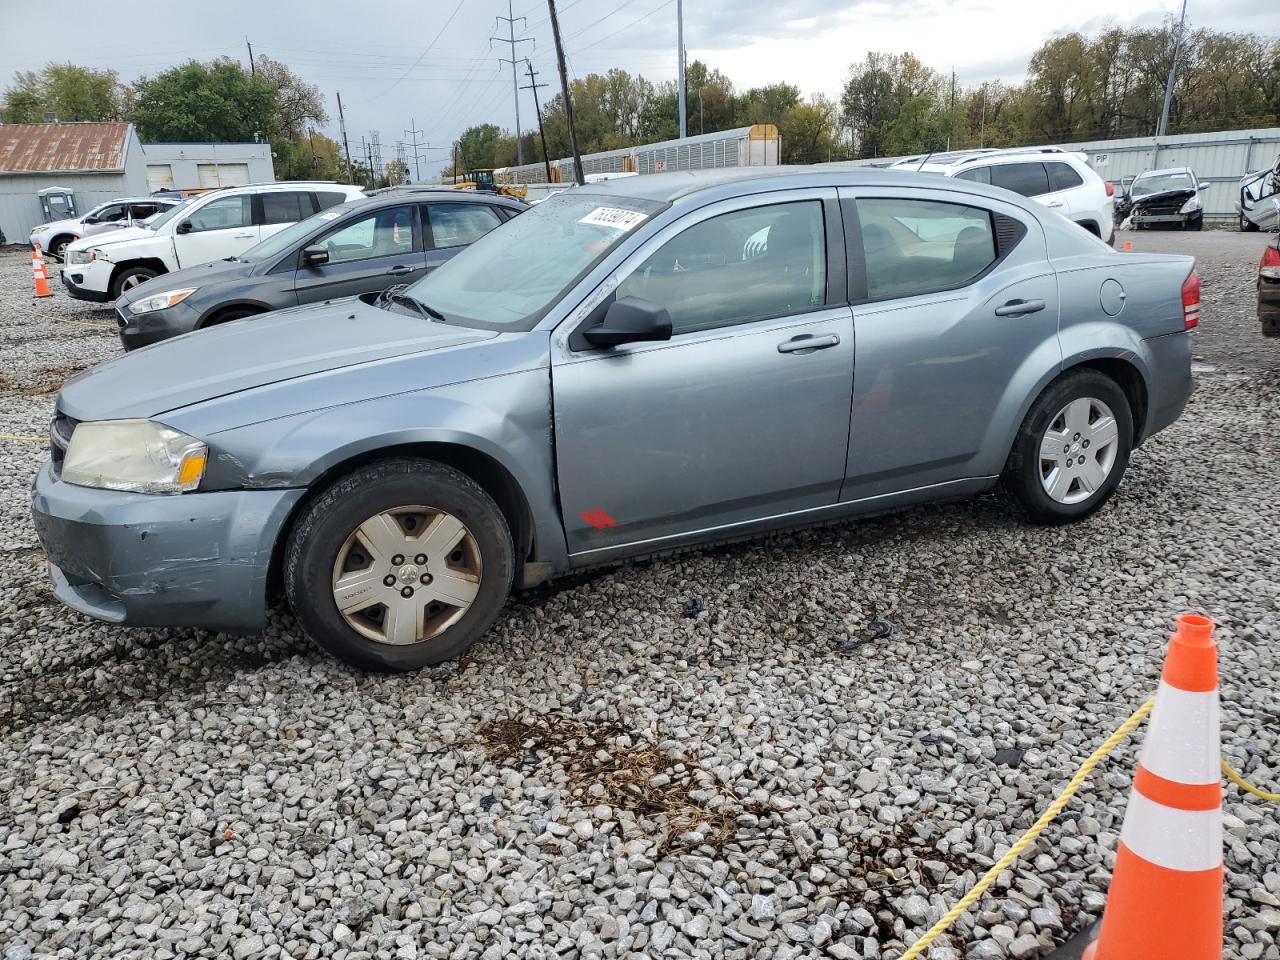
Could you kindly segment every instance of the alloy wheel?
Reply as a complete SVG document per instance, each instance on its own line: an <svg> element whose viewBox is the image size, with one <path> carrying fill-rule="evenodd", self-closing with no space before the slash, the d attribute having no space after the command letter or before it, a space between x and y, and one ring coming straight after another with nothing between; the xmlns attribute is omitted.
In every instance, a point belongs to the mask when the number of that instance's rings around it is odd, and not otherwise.
<svg viewBox="0 0 1280 960"><path fill-rule="evenodd" d="M461 520L449 513L424 506L405 506L379 513L364 521L351 533L337 553L332 575L333 597L339 613L351 628L373 641L405 646L436 638L464 616L478 595L482 574L482 557L474 535Z"/></svg>
<svg viewBox="0 0 1280 960"><path fill-rule="evenodd" d="M1051 420L1041 441L1039 458L1041 482L1046 493L1054 501L1065 504L1076 504L1088 499L1104 484L1114 465L1119 447L1119 434L1114 414L1107 404L1097 398L1083 397L1071 401Z"/></svg>

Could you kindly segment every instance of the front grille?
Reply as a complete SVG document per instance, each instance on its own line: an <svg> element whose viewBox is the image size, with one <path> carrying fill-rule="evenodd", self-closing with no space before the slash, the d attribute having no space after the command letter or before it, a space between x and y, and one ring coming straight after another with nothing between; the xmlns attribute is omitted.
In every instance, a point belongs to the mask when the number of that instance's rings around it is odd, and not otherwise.
<svg viewBox="0 0 1280 960"><path fill-rule="evenodd" d="M59 473L70 441L78 421L58 411L51 422L50 429L51 458L55 472Z"/></svg>
<svg viewBox="0 0 1280 960"><path fill-rule="evenodd" d="M1186 197L1175 197L1156 200L1139 205L1137 213L1145 215L1170 215L1177 214L1186 201Z"/></svg>

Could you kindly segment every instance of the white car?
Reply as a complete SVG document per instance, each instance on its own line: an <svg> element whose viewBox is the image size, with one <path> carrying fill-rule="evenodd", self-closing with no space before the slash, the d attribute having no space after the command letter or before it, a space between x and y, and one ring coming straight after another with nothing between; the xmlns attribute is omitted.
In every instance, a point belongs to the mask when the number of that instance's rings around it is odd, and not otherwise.
<svg viewBox="0 0 1280 960"><path fill-rule="evenodd" d="M1045 148L975 150L906 158L892 165L894 169L916 170L1003 187L1055 210L1109 244L1114 240L1114 187L1102 179L1088 164L1084 154L1049 147Z"/></svg>
<svg viewBox="0 0 1280 960"><path fill-rule="evenodd" d="M73 298L95 302L113 302L122 292L161 274L235 256L287 226L337 204L364 196L363 188L333 183L297 181L232 187L201 194L171 208L144 227L125 228L106 237L87 237L67 245L61 281Z"/></svg>
<svg viewBox="0 0 1280 960"><path fill-rule="evenodd" d="M135 198L119 198L100 204L81 217L57 220L39 225L30 232L29 241L33 247L38 243L42 250L58 259L63 259L66 247L71 243L85 237L116 229L121 229L137 225L177 205L181 201L170 198L139 197Z"/></svg>

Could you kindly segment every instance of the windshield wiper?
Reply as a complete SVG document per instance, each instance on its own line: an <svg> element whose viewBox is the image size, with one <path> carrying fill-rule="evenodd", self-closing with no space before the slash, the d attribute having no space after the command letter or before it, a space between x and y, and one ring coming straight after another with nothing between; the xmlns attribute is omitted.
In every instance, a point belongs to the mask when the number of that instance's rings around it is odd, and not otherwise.
<svg viewBox="0 0 1280 960"><path fill-rule="evenodd" d="M380 294L378 300L384 303L393 303L410 306L414 309L425 319L446 322L443 314L413 297L403 292L407 285L401 284L389 288Z"/></svg>

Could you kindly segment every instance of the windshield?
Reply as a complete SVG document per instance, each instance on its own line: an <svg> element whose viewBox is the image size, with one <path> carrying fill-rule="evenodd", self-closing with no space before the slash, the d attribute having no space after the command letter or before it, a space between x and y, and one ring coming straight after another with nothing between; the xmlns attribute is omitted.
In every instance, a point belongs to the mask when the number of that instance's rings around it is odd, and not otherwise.
<svg viewBox="0 0 1280 960"><path fill-rule="evenodd" d="M192 197L184 200L176 204L168 210L158 215L146 224L147 229L157 230L174 218L187 210L192 202L196 198Z"/></svg>
<svg viewBox="0 0 1280 960"><path fill-rule="evenodd" d="M1191 176L1184 172L1179 172L1138 177L1134 182L1131 189L1132 196L1138 197L1173 190L1195 190L1195 183Z"/></svg>
<svg viewBox="0 0 1280 960"><path fill-rule="evenodd" d="M345 204L328 209L303 220L292 224L236 256L238 260L249 262L261 261L277 255L291 246L325 223L336 219L350 207Z"/></svg>
<svg viewBox="0 0 1280 960"><path fill-rule="evenodd" d="M623 239L666 205L655 201L608 195L592 195L571 191L551 197L489 233L405 291L416 299L444 315L448 322L494 330L530 330L563 293Z"/></svg>

